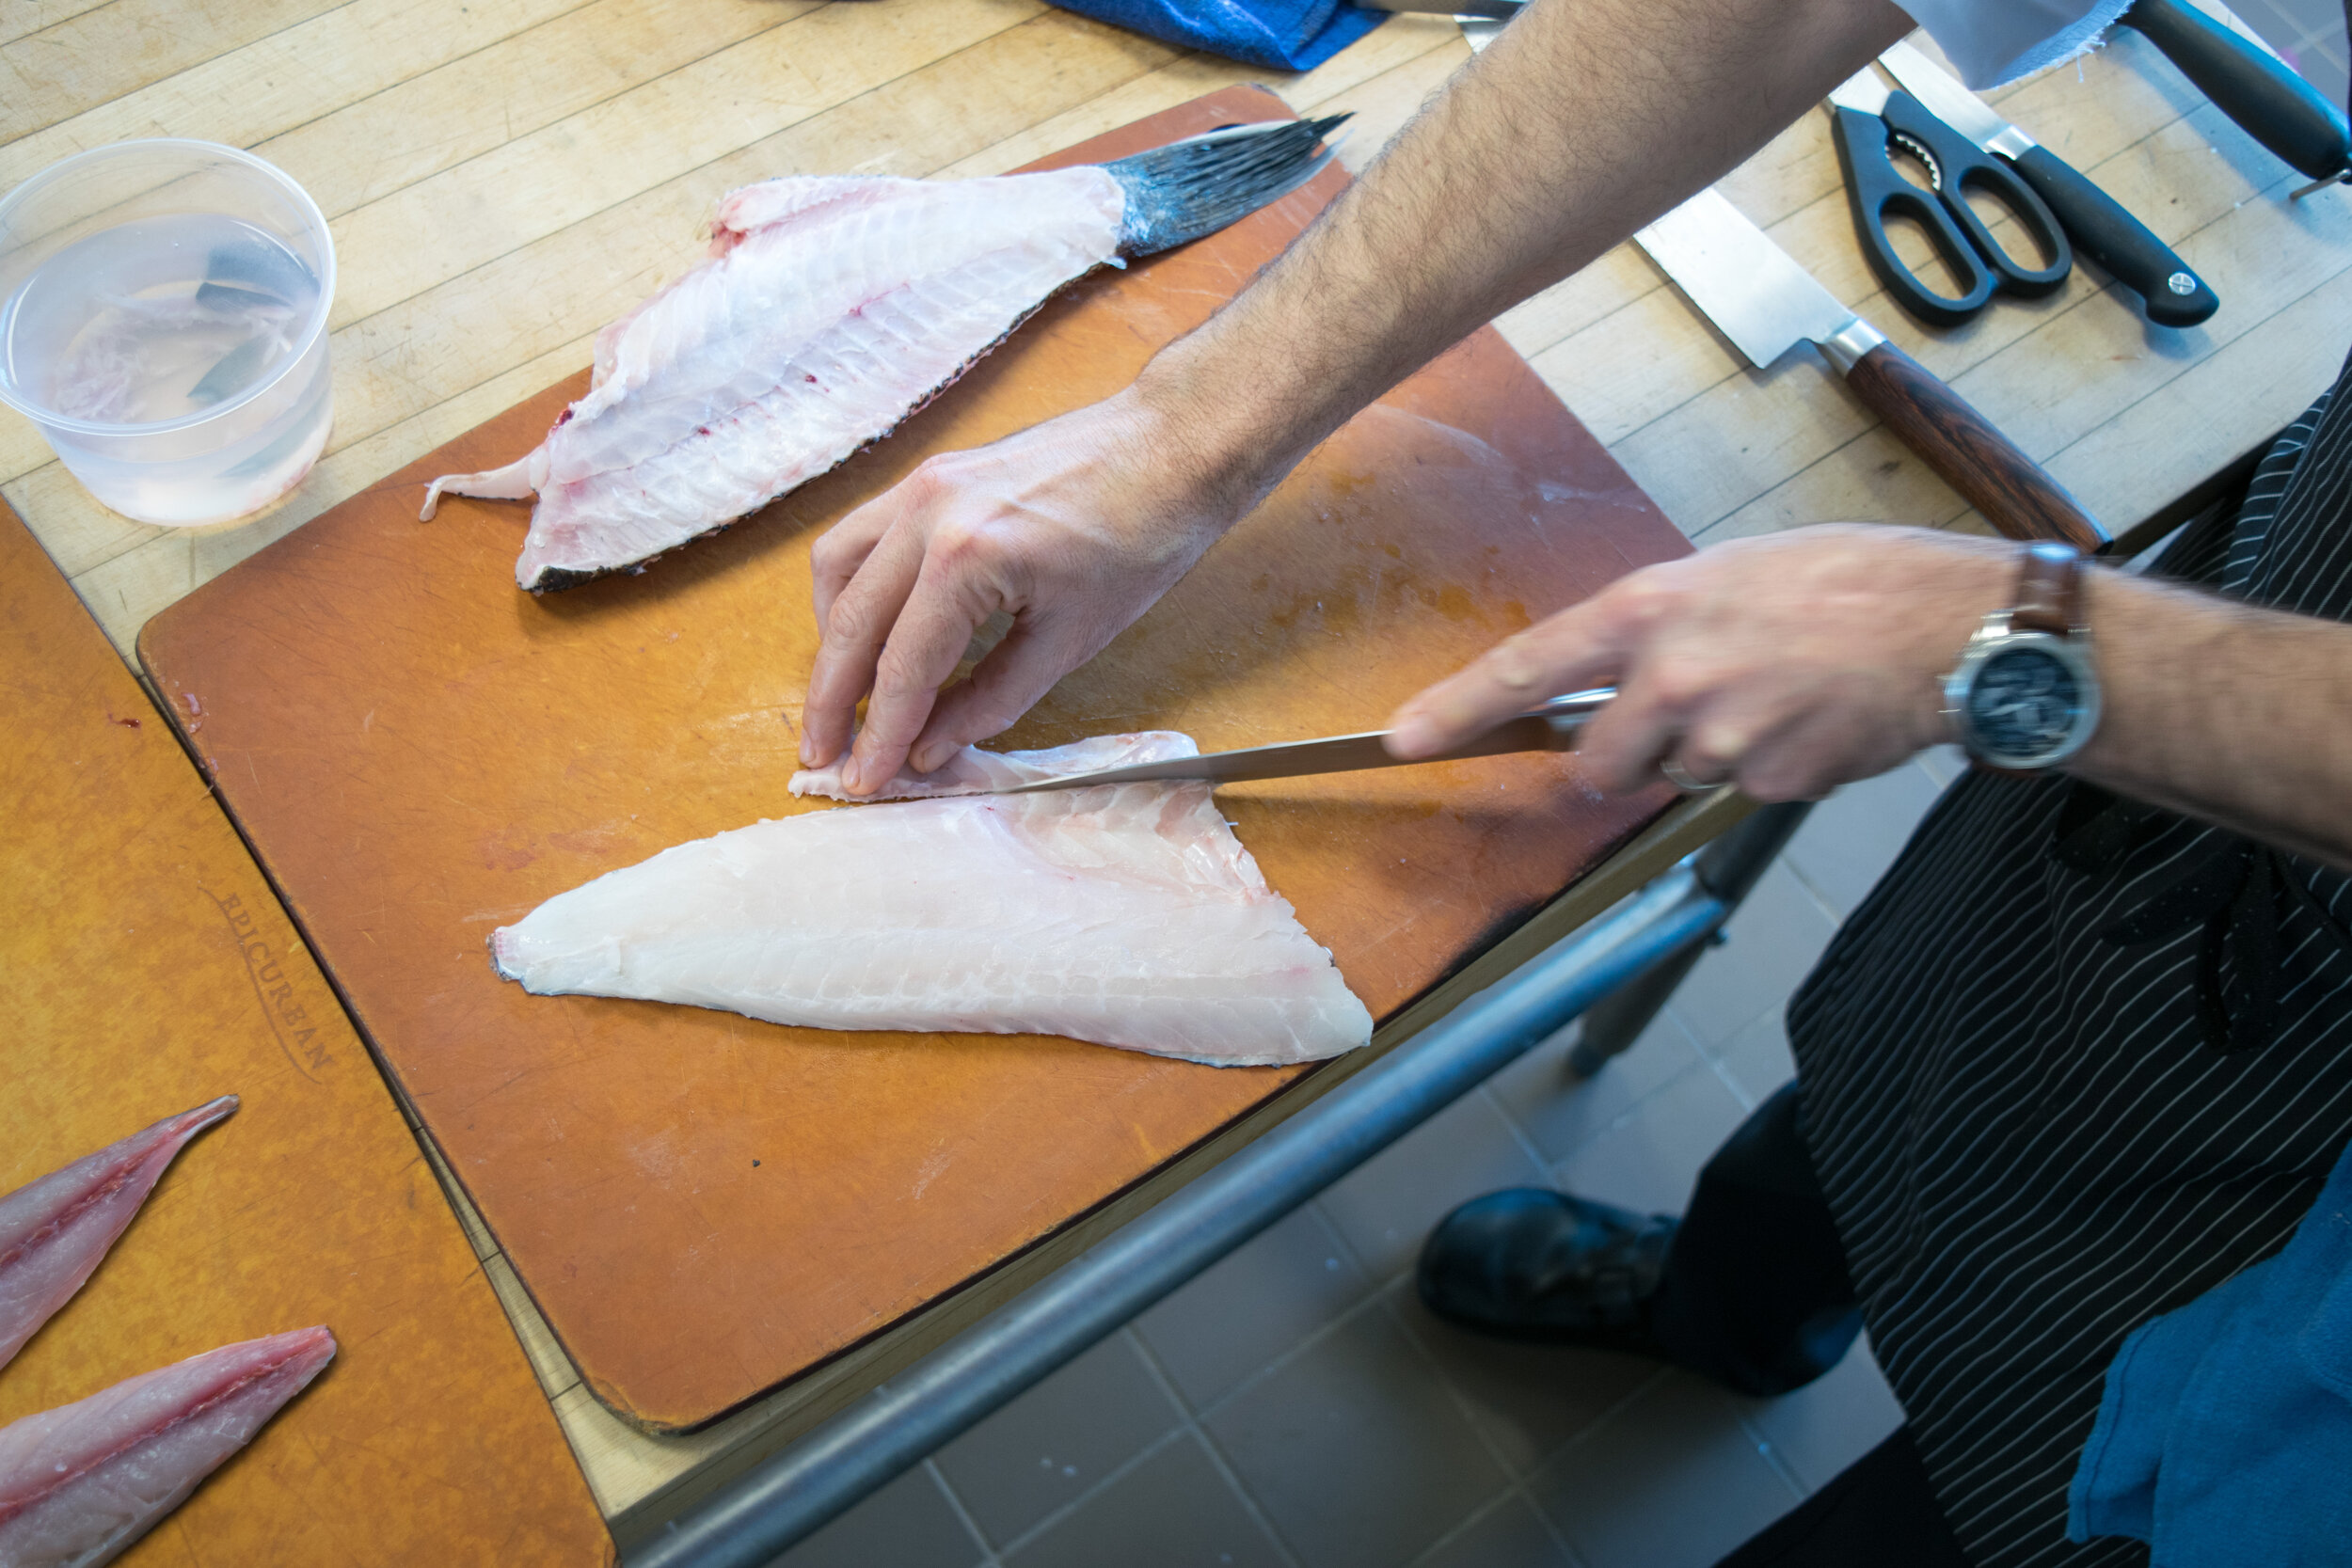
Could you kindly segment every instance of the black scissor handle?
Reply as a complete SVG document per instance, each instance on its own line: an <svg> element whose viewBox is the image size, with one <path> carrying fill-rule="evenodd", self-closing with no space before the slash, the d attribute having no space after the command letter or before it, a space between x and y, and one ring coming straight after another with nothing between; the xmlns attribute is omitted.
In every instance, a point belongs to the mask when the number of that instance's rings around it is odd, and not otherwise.
<svg viewBox="0 0 2352 1568"><path fill-rule="evenodd" d="M2048 294L2062 286L2073 266L2072 249L2064 229L2042 197L2006 161L1986 153L1952 129L1904 90L1892 91L1880 116L1891 133L1927 153L1938 174L1939 197L1995 275L2000 291L2026 298ZM2014 216L2049 260L2041 266L2025 266L1992 235L1965 198L1972 192L1990 195Z"/></svg>
<svg viewBox="0 0 2352 1568"><path fill-rule="evenodd" d="M1840 105L1834 108L1835 142L1845 176L1851 209L1865 256L1883 287L1908 310L1934 325L1952 326L1963 323L1984 308L2000 281L1936 194L1923 190L1902 175L1888 154L1890 126L1884 119ZM1890 213L1917 221L1952 275L1963 284L1963 293L1952 296L1929 288L1894 251L1885 226Z"/></svg>

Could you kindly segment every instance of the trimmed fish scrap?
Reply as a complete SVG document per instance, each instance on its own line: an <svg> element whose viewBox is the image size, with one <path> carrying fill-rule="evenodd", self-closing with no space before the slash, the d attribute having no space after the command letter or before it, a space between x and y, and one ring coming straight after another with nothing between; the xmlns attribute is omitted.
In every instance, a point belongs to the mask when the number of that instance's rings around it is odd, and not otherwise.
<svg viewBox="0 0 2352 1568"><path fill-rule="evenodd" d="M539 448L503 467L433 481L421 515L430 519L442 493L536 501L516 578L533 593L560 589L611 571L639 571L663 551L736 521L882 438L1002 341L1057 289L1098 267L1162 251L1220 229L1313 178L1333 156L1321 138L1346 117L1228 128L1104 165L946 182L879 177L787 177L740 188L720 202L708 259L603 330L595 346L591 391L564 411Z"/></svg>
<svg viewBox="0 0 2352 1568"><path fill-rule="evenodd" d="M183 1148L200 1132L233 1114L240 1102L233 1094L169 1117L0 1197L0 1366L5 1366L40 1327L81 1288L136 1214L158 1180ZM0 1564L14 1561L0 1553Z"/></svg>
<svg viewBox="0 0 2352 1568"><path fill-rule="evenodd" d="M767 821L674 847L551 899L491 938L497 970L536 994L580 993L698 1005L781 1023L830 1028L1052 1034L1219 1066L1289 1064L1331 1057L1368 1041L1372 1017L1224 821L1206 784L1137 784L1008 796L980 793L1020 777L1197 754L1189 737L1162 731L1001 757L969 752L931 777L931 797ZM838 773L795 776L795 794L838 789Z"/></svg>
<svg viewBox="0 0 2352 1568"><path fill-rule="evenodd" d="M110 1561L187 1497L203 1480L245 1445L334 1357L338 1346L326 1327L310 1327L220 1348L122 1382L80 1402L27 1417L0 1429L0 1563L11 1568L94 1568Z"/></svg>
<svg viewBox="0 0 2352 1568"><path fill-rule="evenodd" d="M822 797L851 803L996 793L1025 784L1073 773L1091 772L1197 754L1190 738L1177 732L1154 731L1098 736L1048 750L997 752L967 747L928 775L903 769L872 796L852 796L840 783L848 753L828 768L796 771L787 788L795 797Z"/></svg>

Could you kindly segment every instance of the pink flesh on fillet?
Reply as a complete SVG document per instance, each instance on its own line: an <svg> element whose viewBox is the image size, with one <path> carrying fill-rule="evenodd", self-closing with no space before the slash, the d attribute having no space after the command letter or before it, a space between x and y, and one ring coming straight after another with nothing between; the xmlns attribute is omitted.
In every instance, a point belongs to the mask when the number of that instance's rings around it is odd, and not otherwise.
<svg viewBox="0 0 2352 1568"><path fill-rule="evenodd" d="M0 1366L4 1366L32 1336L83 1285L133 1218L173 1158L198 1132L232 1114L240 1103L233 1094L174 1116L0 1197Z"/></svg>
<svg viewBox="0 0 2352 1568"><path fill-rule="evenodd" d="M933 798L800 815L679 846L553 898L491 939L498 971L537 994L580 993L672 1002L735 1011L773 1022L831 1028L1053 1034L1221 1066L1286 1064L1334 1056L1369 1039L1372 1018L1228 826L1204 784L1141 784L1013 795L946 795L1009 768L1049 773L1195 753L1186 736L1106 736L1012 759L968 753L910 786ZM796 790L821 790L825 780L801 775Z"/></svg>
<svg viewBox="0 0 2352 1568"><path fill-rule="evenodd" d="M0 1563L11 1568L91 1568L111 1560L177 1506L212 1472L240 1449L332 1359L338 1347L326 1327L310 1327L223 1347L123 1382L77 1402L24 1418L0 1430Z"/></svg>
<svg viewBox="0 0 2352 1568"><path fill-rule="evenodd" d="M537 450L499 469L436 480L424 506L429 518L441 492L507 499L538 496L516 576L524 589L559 587L600 572L635 567L675 546L744 515L876 441L1005 337L1059 286L1116 258L1126 200L1117 181L1098 166L939 182L876 177L790 177L736 190L721 202L710 258L660 290L597 337L591 392L568 409Z"/></svg>
<svg viewBox="0 0 2352 1568"><path fill-rule="evenodd" d="M930 775L902 771L872 797L852 797L842 788L840 778L844 758L824 768L797 771L787 784L791 794L802 797L816 796L852 802L985 794L1066 773L1091 772L1197 754L1189 737L1174 732L1138 732L1101 736L1044 751L993 752L967 747Z"/></svg>

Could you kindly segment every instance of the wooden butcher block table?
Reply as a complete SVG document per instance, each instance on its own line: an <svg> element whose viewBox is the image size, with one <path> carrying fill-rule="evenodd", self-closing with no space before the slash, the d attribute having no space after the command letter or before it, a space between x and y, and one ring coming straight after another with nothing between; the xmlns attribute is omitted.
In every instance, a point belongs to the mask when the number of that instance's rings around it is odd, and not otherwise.
<svg viewBox="0 0 2352 1568"><path fill-rule="evenodd" d="M501 463L531 448L585 380L574 377L387 480L196 592L149 625L139 648L149 672L387 1065L596 1396L646 1428L693 1428L882 1334L1143 1182L1297 1085L1310 1069L1219 1069L1051 1037L825 1032L645 1002L530 995L493 974L484 940L548 897L669 846L763 818L846 807L792 800L797 705L814 652L807 548L816 532L936 451L978 444L1119 389L1152 352L1228 298L1345 182L1339 170L1217 236L1069 290L897 436L727 533L682 547L648 571L536 599L513 585L523 505L445 499L436 522L416 520L427 478ZM1152 612L997 744L1033 747L1106 731L1174 727L1214 749L1374 726L1400 699L1533 619L1688 546L1498 336L1484 331L1349 424ZM1377 1018L1391 1019L1651 821L1672 792L1605 800L1579 786L1572 759L1540 755L1231 788L1218 797L1243 840ZM1083 144L1052 162L1099 161L1221 124L1285 114L1271 94L1234 87Z"/></svg>
<svg viewBox="0 0 2352 1568"><path fill-rule="evenodd" d="M168 1115L233 1092L243 1108L184 1149L94 1276L0 1373L0 1425L225 1343L324 1323L342 1347L328 1370L123 1560L315 1568L344 1564L591 1564L612 1560L612 1542L488 1285L364 1048L234 832L145 694L12 511L0 508L0 876L11 901L0 945L0 1192L8 1192Z"/></svg>

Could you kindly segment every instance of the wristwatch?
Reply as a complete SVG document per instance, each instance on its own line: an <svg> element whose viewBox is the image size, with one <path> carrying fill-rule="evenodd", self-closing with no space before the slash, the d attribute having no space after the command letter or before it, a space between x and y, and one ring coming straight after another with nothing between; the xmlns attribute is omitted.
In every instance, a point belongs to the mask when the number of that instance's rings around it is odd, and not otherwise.
<svg viewBox="0 0 2352 1568"><path fill-rule="evenodd" d="M2029 774L2052 768L2079 752L2096 728L2102 706L2084 619L2080 554L2068 545L2036 542L2024 550L2015 608L1987 615L1944 682L1945 710L1963 746L1980 764L1996 770Z"/></svg>

